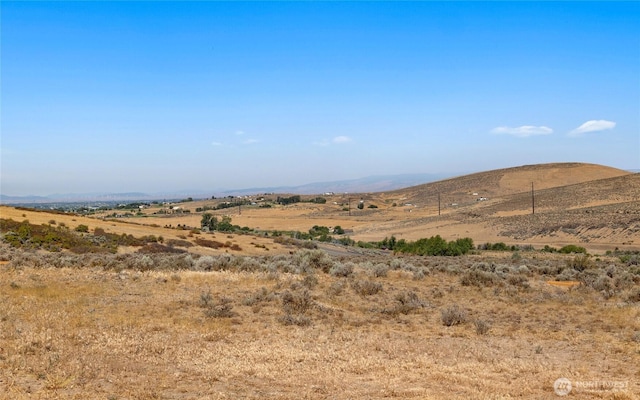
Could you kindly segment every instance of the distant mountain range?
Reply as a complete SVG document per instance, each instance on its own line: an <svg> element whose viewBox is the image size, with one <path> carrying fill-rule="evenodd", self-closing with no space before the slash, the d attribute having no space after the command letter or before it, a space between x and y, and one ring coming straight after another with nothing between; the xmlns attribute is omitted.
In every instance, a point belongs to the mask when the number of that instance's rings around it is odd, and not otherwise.
<svg viewBox="0 0 640 400"><path fill-rule="evenodd" d="M223 189L207 191L201 189L188 191L153 193L132 192L118 193L77 193L55 194L44 196L11 196L0 194L0 204L11 205L23 205L43 203L107 202L121 201L125 202L163 200L179 200L188 198L199 199L214 197L236 196L269 193L311 195L331 192L336 193L366 193L390 191L438 181L464 174L439 174L414 173L408 174L369 176L362 178L346 180L310 183L296 186L258 187L239 189ZM632 173L640 173L640 169L626 170Z"/></svg>
<svg viewBox="0 0 640 400"><path fill-rule="evenodd" d="M243 195L263 193L280 193L308 195L313 194L319 194L331 192L336 193L358 193L381 192L399 189L431 182L454 176L450 174L401 174L399 175L376 176L347 180L324 182L318 182L295 186L266 187L250 188L238 190L231 190L219 192L216 196L237 195Z"/></svg>
<svg viewBox="0 0 640 400"><path fill-rule="evenodd" d="M169 200L183 199L190 197L196 199L200 198L235 196L266 193L307 194L321 194L330 192L337 193L360 193L389 191L436 181L454 176L450 174L401 174L397 175L373 176L356 179L326 182L318 182L295 186L259 187L240 189L230 189L214 190L210 192L201 190L159 193L128 192L124 193L77 193L55 194L44 196L11 196L0 194L0 204L56 203L89 201L94 202L132 201Z"/></svg>
<svg viewBox="0 0 640 400"><path fill-rule="evenodd" d="M11 196L0 194L0 204L17 204L40 203L72 202L93 201L97 202L102 201L106 202L124 200L122 201L149 200L157 199L159 198L143 193L132 192L134 193L78 193L56 194L45 196Z"/></svg>

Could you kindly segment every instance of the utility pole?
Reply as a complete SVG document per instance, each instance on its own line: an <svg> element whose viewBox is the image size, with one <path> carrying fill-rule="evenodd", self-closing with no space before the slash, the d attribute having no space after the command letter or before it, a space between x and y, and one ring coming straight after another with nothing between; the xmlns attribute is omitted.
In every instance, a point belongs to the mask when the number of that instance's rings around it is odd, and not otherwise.
<svg viewBox="0 0 640 400"><path fill-rule="evenodd" d="M531 186L531 190L532 208L532 214L535 214L535 205L534 188L534 184L532 181Z"/></svg>
<svg viewBox="0 0 640 400"><path fill-rule="evenodd" d="M441 200L440 193L438 193L438 214L440 217L441 213Z"/></svg>
<svg viewBox="0 0 640 400"><path fill-rule="evenodd" d="M349 196L348 201L348 215L351 216L351 209L350 205L351 203L351 199Z"/></svg>

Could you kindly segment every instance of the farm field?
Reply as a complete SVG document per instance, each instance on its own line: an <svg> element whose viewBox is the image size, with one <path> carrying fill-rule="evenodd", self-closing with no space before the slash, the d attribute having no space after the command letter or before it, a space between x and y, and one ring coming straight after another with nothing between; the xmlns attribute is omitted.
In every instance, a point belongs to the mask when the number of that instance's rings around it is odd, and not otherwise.
<svg viewBox="0 0 640 400"><path fill-rule="evenodd" d="M326 203L302 202L262 206L263 202L205 212L244 228L230 232L207 232L199 230L205 207L213 208L225 199L198 200L179 204L181 212L173 212L170 205L153 205L128 218L114 217L111 212L87 216L0 206L3 230L0 251L0 399L198 399L275 398L289 399L386 398L446 399L557 398L571 381L570 398L603 399L637 399L640 392L640 176L608 167L571 163L518 167L455 178L391 192L325 195ZM374 243L390 237L411 241L438 235L448 241L470 237L477 247L463 256L417 256L388 250L289 238L288 233L305 233L314 227L344 228L345 232L334 237ZM484 243L501 243L504 252L480 249ZM563 255L556 249L569 245L579 250ZM91 245L74 243L70 238L82 238ZM535 189L535 210L532 214L532 182Z"/></svg>

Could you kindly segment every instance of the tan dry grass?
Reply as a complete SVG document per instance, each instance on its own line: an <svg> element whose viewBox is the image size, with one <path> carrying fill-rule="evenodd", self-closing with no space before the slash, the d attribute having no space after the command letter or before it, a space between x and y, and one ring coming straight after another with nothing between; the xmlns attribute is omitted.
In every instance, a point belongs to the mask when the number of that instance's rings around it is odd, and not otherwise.
<svg viewBox="0 0 640 400"><path fill-rule="evenodd" d="M580 286L581 282L575 281L547 281L547 284L557 287L564 288L571 288L576 286Z"/></svg>
<svg viewBox="0 0 640 400"><path fill-rule="evenodd" d="M582 381L623 381L629 388L620 394L607 391L573 392L582 399L615 398L635 399L640 387L640 347L631 337L640 330L640 308L602 299L588 290L556 288L530 277L531 290L461 287L457 276L435 272L416 282L407 271L390 271L385 278L374 278L360 269L352 279L373 279L383 285L382 293L360 297L349 286L350 279L317 274L318 285L309 290L314 306L306 313L312 322L309 327L285 326L280 321L283 311L279 296L286 291L301 292L302 275L218 272L109 272L98 269L58 269L4 268L0 272L0 296L3 306L0 312L0 399L46 398L51 399L120 398L143 399L276 398L479 398L556 398L552 384L559 376ZM230 318L206 318L199 304L201 294L210 291L214 299L229 297L236 315ZM398 293L415 292L425 306L405 314L389 314ZM455 303L467 312L470 322L446 328L440 321L440 310ZM471 323L475 318L490 321L491 329L487 335L477 335ZM263 288L274 297L249 302L245 301ZM328 289L337 282L345 282L345 288L337 295Z"/></svg>
<svg viewBox="0 0 640 400"><path fill-rule="evenodd" d="M214 249L198 246L190 247L189 251L197 254L214 255L227 252L251 255L262 255L274 253L287 253L292 249L275 243L270 239L259 236L221 233L209 234L190 235L190 231L170 228L165 228L166 220L155 221L155 219L137 218L119 220L115 219L109 219L105 220L96 218L65 214L52 213L44 211L27 210L4 206L0 206L0 218L12 219L16 221L28 220L31 224L48 224L53 219L57 225L63 224L71 229L75 229L78 225L83 224L88 226L91 232L96 228L102 228L108 233L132 235L136 237L141 237L151 235L158 237L162 236L165 240L172 239L182 239L183 237L195 244L197 238L216 240L222 243L230 242L241 247L242 251L233 251L226 248ZM134 248L127 248L123 247L118 250L125 253L138 250ZM179 223L184 224L183 219L172 219L174 228ZM201 216L196 216L198 227ZM162 226L157 222L163 222Z"/></svg>

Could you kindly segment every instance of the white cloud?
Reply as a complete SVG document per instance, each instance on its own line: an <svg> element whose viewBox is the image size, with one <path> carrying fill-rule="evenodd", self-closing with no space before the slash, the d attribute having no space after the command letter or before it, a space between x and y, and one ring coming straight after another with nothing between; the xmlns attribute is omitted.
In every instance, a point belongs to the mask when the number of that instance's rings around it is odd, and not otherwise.
<svg viewBox="0 0 640 400"><path fill-rule="evenodd" d="M352 141L352 139L347 136L338 136L334 138L333 137L332 142L336 144L340 144L347 143Z"/></svg>
<svg viewBox="0 0 640 400"><path fill-rule="evenodd" d="M602 120L589 120L570 132L569 131L569 136L577 137L589 132L595 132L613 129L616 125L616 123L612 121Z"/></svg>
<svg viewBox="0 0 640 400"><path fill-rule="evenodd" d="M329 141L325 140L321 141L316 141L312 143L313 145L318 146L329 146Z"/></svg>
<svg viewBox="0 0 640 400"><path fill-rule="evenodd" d="M531 126L509 127L503 126L501 127L497 127L491 130L491 133L496 134L506 134L522 138L526 137L542 135L548 135L553 133L553 129L545 126Z"/></svg>
<svg viewBox="0 0 640 400"><path fill-rule="evenodd" d="M242 143L246 145L254 144L259 142L259 140L255 139L248 139L242 142Z"/></svg>
<svg viewBox="0 0 640 400"><path fill-rule="evenodd" d="M235 135L239 136L244 135L244 131L239 130L235 132Z"/></svg>
<svg viewBox="0 0 640 400"><path fill-rule="evenodd" d="M211 143L213 147L214 146L222 146L222 143L214 141L214 142Z"/></svg>

